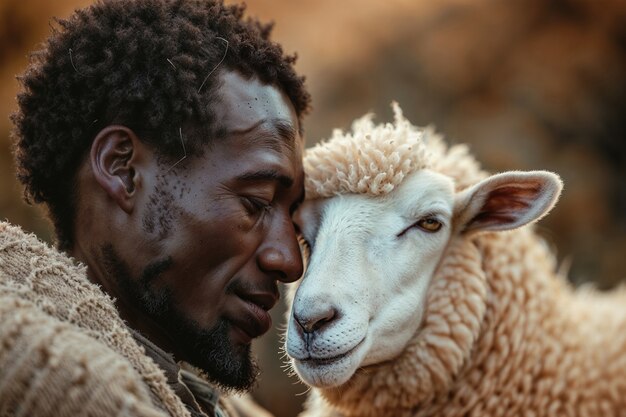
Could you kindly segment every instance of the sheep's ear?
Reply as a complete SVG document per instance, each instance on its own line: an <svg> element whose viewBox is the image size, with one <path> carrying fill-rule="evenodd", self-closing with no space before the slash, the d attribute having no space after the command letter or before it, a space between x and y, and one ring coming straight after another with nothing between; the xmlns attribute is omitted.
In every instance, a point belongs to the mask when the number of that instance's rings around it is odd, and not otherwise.
<svg viewBox="0 0 626 417"><path fill-rule="evenodd" d="M528 172L512 171L494 175L457 194L455 201L454 218L455 228L463 233L474 231L492 231L511 230L535 221L547 214L555 204L562 190L562 182L556 174L545 171L532 171Z"/></svg>

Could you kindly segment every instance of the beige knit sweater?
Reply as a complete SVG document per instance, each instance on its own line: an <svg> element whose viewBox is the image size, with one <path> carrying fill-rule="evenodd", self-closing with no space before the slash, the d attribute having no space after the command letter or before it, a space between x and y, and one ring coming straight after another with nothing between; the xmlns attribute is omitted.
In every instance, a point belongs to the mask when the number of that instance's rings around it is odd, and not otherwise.
<svg viewBox="0 0 626 417"><path fill-rule="evenodd" d="M56 417L105 416L161 417L170 416L190 416L182 402L169 387L163 373L136 342L115 309L112 299L87 280L85 267L75 265L72 260L15 227L0 221L0 416Z"/></svg>

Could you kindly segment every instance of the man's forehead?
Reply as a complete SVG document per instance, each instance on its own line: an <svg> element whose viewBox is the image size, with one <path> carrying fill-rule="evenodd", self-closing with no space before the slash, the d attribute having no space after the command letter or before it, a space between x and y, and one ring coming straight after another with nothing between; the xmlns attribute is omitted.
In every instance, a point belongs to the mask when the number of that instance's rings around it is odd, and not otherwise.
<svg viewBox="0 0 626 417"><path fill-rule="evenodd" d="M246 133L259 128L275 128L278 134L285 139L294 139L298 130L298 120L293 106L286 95L274 86L265 84L255 77L247 79L235 71L226 71L220 74L221 82L218 92L219 97L214 110L217 121L227 133Z"/></svg>

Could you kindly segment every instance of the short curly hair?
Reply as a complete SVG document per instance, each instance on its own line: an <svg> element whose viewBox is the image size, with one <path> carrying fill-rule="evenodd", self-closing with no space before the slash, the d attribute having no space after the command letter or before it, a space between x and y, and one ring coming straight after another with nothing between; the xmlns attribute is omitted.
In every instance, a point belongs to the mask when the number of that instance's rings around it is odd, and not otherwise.
<svg viewBox="0 0 626 417"><path fill-rule="evenodd" d="M223 0L104 0L74 13L68 20L60 20L41 51L33 53L29 67L20 79L23 88L18 97L19 110L12 115L19 180L25 185L25 200L30 203L45 203L55 228L57 247L65 250L72 246L76 171L89 151L93 138L104 127L111 124L122 124L134 130L143 141L153 146L160 155L173 158L182 155L179 128L199 129L203 126L215 126L212 108L218 84L214 72L218 69L237 70L245 76L255 76L266 83L278 86L290 99L300 121L310 108L310 97L304 86L304 78L297 75L293 67L296 57L285 55L281 47L269 39L272 26L244 16L245 5L224 5ZM200 147L203 132L186 142L188 152Z"/></svg>

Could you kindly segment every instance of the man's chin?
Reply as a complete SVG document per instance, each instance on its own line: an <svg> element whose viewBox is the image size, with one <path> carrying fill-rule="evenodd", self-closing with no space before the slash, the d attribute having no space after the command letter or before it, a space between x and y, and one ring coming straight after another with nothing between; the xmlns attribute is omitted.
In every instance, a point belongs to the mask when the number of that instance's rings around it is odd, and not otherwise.
<svg viewBox="0 0 626 417"><path fill-rule="evenodd" d="M257 364L252 357L249 339L243 338L243 343L236 337L237 329L228 322L223 320L211 329L201 329L196 326L185 326L184 331L180 326L178 332L180 337L178 338L186 353L184 360L204 371L209 379L224 390L247 391L253 386L259 373Z"/></svg>
<svg viewBox="0 0 626 417"><path fill-rule="evenodd" d="M155 261L144 268L143 274L137 280L131 277L128 266L115 251L112 245L108 244L101 248L102 262L111 278L115 281L134 304L140 306L145 315L161 325L171 339L176 342L177 353L183 353L177 359L182 360L204 371L211 381L223 389L241 391L249 390L255 382L258 374L258 367L251 355L250 343L238 343L231 335L235 327L229 321L222 319L214 326L208 329L203 328L195 321L188 318L176 307L170 291L166 289L154 290L150 285L160 274L171 267L172 261L170 257Z"/></svg>
<svg viewBox="0 0 626 417"><path fill-rule="evenodd" d="M238 348L244 347L248 346L249 347L253 339L251 336L242 329L236 325L231 323L229 327L228 334L233 345Z"/></svg>

